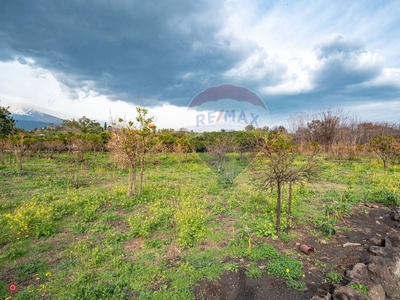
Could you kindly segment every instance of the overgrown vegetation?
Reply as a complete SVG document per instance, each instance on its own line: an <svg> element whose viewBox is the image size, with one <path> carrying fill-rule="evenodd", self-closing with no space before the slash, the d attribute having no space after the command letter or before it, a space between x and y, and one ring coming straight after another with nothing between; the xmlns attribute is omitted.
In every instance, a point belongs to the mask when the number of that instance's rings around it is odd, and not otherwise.
<svg viewBox="0 0 400 300"><path fill-rule="evenodd" d="M290 135L283 128L245 131L196 134L166 130L158 131L143 110L142 117L126 127L104 128L88 119L66 122L60 130L38 132L19 132L14 127L0 138L1 163L0 168L0 276L8 281L0 283L0 297L8 297L7 284L15 281L20 288L14 299L194 299L194 285L204 279L216 279L224 272L244 272L249 278L258 278L270 274L284 279L288 287L300 291L305 289L303 265L296 255L277 251L274 243L279 239L288 244L303 226L332 237L339 229L337 223L351 213L353 206L363 201L400 205L400 167L394 159L383 169L381 159L364 147L354 155L337 157L337 132L328 139L320 137L320 122L311 123L308 130L327 144L322 147L302 132L304 141L298 141L300 132ZM280 189L270 171L278 154L284 155ZM254 178L257 173L247 166L254 160L254 168L262 171L258 179L270 181L263 190ZM121 152L116 140L118 133L126 142L131 158ZM117 163L114 156L117 152L125 158L136 160L128 167ZM132 178L132 167L138 168L136 187L126 184L126 177ZM326 280L334 284L342 278L332 271L326 275ZM340 131L340 124L333 122L331 126ZM77 137L87 146L79 147ZM320 261L316 267L327 268Z"/></svg>

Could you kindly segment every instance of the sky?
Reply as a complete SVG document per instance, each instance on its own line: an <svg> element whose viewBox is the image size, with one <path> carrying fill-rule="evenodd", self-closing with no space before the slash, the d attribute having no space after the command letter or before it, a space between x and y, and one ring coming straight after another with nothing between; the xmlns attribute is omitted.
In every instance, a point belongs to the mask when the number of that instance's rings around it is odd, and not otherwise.
<svg viewBox="0 0 400 300"><path fill-rule="evenodd" d="M150 115L155 116L158 128L184 128L197 112L188 109L191 100L199 93L210 87L228 84L245 87L260 96L268 108L271 126L285 125L290 117L298 111L311 111L329 107L340 108L358 116L361 120L395 122L400 120L400 1L378 1L374 0L356 1L278 1L254 0L250 1L216 0L191 1L79 0L58 1L42 0L2 0L0 14L0 106L10 106L10 110L16 112L21 107L32 107L64 119L86 116L96 120L108 120L116 116L129 118L135 115L135 106L140 105L149 108Z"/></svg>

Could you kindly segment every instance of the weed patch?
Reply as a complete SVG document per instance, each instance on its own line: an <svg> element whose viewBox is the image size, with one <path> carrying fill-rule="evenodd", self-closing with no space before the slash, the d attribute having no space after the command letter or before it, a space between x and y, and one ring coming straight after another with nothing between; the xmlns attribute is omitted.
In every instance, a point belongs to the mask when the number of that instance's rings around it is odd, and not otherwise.
<svg viewBox="0 0 400 300"><path fill-rule="evenodd" d="M275 259L280 257L280 254L276 248L271 245L264 243L254 248L253 248L249 254L248 252L248 256L250 260L257 261L267 259Z"/></svg>
<svg viewBox="0 0 400 300"><path fill-rule="evenodd" d="M19 207L12 213L5 214L4 216L8 225L10 232L11 236L23 237L27 237L31 235L38 237L43 236L47 236L51 235L54 231L54 212L52 206L42 203L38 197L33 197L32 199Z"/></svg>
<svg viewBox="0 0 400 300"><path fill-rule="evenodd" d="M177 228L178 234L177 242L180 247L188 247L192 246L196 243L201 242L204 238L207 232L206 223L206 218L200 204L196 201L192 199L188 199L186 200L182 200L176 213L174 217L175 223Z"/></svg>
<svg viewBox="0 0 400 300"><path fill-rule="evenodd" d="M261 278L263 274L263 272L255 263L251 263L249 267L246 269L245 274L247 277L252 278Z"/></svg>

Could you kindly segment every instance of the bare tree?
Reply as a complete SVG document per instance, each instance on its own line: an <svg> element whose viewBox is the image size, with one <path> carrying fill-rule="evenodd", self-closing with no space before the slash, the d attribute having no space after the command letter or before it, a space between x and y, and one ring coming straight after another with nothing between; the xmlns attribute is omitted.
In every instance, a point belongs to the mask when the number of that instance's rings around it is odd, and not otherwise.
<svg viewBox="0 0 400 300"><path fill-rule="evenodd" d="M325 109L321 109L317 111L309 113L303 112L299 112L291 116L289 120L289 128L297 142L301 144L302 143L318 142L324 149L326 151L334 144L338 135L341 124L341 120L346 117L342 109L327 108Z"/></svg>
<svg viewBox="0 0 400 300"><path fill-rule="evenodd" d="M92 145L91 141L89 140L89 136L86 134L82 134L76 133L68 139L69 146L72 151L76 153L78 162L83 162L86 152L91 149Z"/></svg>
<svg viewBox="0 0 400 300"><path fill-rule="evenodd" d="M296 142L300 144L307 143L311 141L311 137L307 124L310 120L311 118L309 114L303 111L300 111L296 113L292 115L291 115L288 121L289 125L289 132L291 132Z"/></svg>
<svg viewBox="0 0 400 300"><path fill-rule="evenodd" d="M231 152L235 151L236 147L237 149L237 144L233 137L233 136L227 134L223 134L217 138L216 139L216 140L207 146L207 151L213 155L215 159L215 163L219 172L221 172L225 167L226 169L226 159L227 159L226 155Z"/></svg>

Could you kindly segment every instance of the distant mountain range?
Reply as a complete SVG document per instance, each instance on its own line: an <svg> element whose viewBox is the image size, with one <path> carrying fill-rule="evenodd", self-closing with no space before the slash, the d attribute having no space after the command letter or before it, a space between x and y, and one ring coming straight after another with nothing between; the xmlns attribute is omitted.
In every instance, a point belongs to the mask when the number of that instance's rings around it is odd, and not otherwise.
<svg viewBox="0 0 400 300"><path fill-rule="evenodd" d="M26 109L20 109L16 112L12 113L11 116L16 122L16 127L21 128L25 130L31 130L36 128L38 129L47 126L52 125L61 124L62 119L39 111L31 108Z"/></svg>

